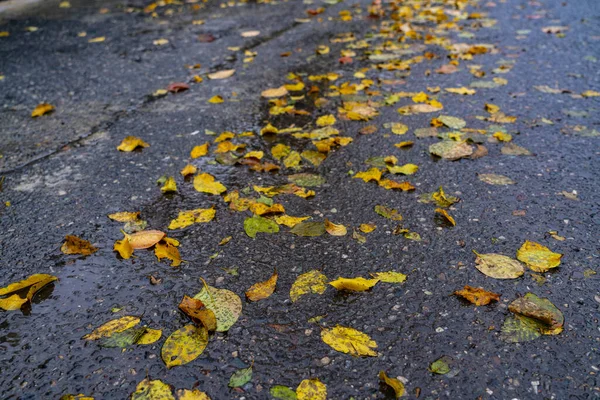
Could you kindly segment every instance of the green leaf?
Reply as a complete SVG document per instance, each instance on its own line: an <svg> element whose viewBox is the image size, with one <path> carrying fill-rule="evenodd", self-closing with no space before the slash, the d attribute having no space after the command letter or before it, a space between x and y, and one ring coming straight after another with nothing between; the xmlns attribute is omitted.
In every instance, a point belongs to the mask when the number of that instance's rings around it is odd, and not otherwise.
<svg viewBox="0 0 600 400"><path fill-rule="evenodd" d="M325 226L323 222L301 222L293 227L290 232L298 236L303 236L312 237L319 236L323 235L326 231Z"/></svg>
<svg viewBox="0 0 600 400"><path fill-rule="evenodd" d="M275 386L270 389L270 393L275 399L284 400L296 400L297 398L296 392L290 388L285 386L280 385L276 385L278 386Z"/></svg>
<svg viewBox="0 0 600 400"><path fill-rule="evenodd" d="M257 233L261 232L264 233L274 233L279 232L279 228L278 224L274 221L257 215L252 216L254 217L248 218L244 221L244 229L247 235L252 238L255 238Z"/></svg>
<svg viewBox="0 0 600 400"><path fill-rule="evenodd" d="M300 186L315 187L320 186L326 182L325 178L319 175L307 173L300 173L296 174L287 176L289 181L296 184Z"/></svg>
<svg viewBox="0 0 600 400"><path fill-rule="evenodd" d="M250 367L238 370L231 376L228 386L233 388L242 386L249 382L252 378L252 365Z"/></svg>
<svg viewBox="0 0 600 400"><path fill-rule="evenodd" d="M396 209L393 209L390 207L380 205L376 205L374 209L375 212L381 216L395 221L400 221L403 219Z"/></svg>
<svg viewBox="0 0 600 400"><path fill-rule="evenodd" d="M443 374L447 374L451 370L446 360L445 356L435 361L430 365L429 370L430 372L443 375Z"/></svg>
<svg viewBox="0 0 600 400"><path fill-rule="evenodd" d="M215 315L217 322L217 326L216 331L221 332L229 330L238 319L242 312L242 302L239 296L233 292L225 289L219 289L209 286L205 286L194 298L203 302L206 308L212 311Z"/></svg>

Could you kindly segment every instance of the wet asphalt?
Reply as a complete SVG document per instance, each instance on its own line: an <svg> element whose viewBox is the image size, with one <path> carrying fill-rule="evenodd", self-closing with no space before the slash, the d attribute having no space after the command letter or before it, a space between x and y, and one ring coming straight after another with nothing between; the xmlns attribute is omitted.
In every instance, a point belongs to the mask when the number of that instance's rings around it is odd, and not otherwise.
<svg viewBox="0 0 600 400"><path fill-rule="evenodd" d="M336 72L344 77L336 82L357 81L352 74L371 65L360 49L351 64L339 64L340 51L346 43L331 43L330 38L352 31L359 39L375 32L380 20L367 18L369 0L336 3L298 1L241 4L209 1L194 11L192 3L161 6L155 19L141 9L149 3L142 1L72 2L68 10L53 1L6 18L0 15L0 30L11 35L0 38L0 175L5 178L0 192L0 287L35 273L55 274L59 279L35 296L32 306L22 311L0 312L0 389L3 399L57 399L63 394L85 393L98 399L126 399L146 375L179 388L199 387L213 399L267 399L270 386L284 385L295 388L303 379L317 377L328 386L329 399L387 398L379 388L378 371L403 378L409 399L600 399L600 100L577 95L587 90L600 91L600 3L596 1L473 1L471 12L487 13L498 22L488 28L466 19L464 32L448 32L453 43L491 43L497 50L466 63L453 75L428 74L447 62L447 51L438 45L430 49L437 57L412 66L410 71L365 72L370 79L401 79L406 83L375 88L384 92L426 91L426 87L468 87L474 80L506 79L508 84L496 88L478 88L472 97L440 92L443 113L467 120L467 128L486 129L492 124L475 117L487 115L483 103L497 104L516 123L503 125L532 156L505 156L499 143L485 143L490 154L475 160L463 159L455 162L433 158L427 148L438 140L415 137L413 130L429 126L432 114L399 115L395 109L411 101L381 107L375 120L367 122L337 120L335 127L355 141L348 146L332 151L319 168L306 165L300 171L321 174L328 181L308 200L286 194L274 199L284 205L289 215L324 217L352 228L370 222L378 226L363 245L350 236L295 237L285 228L273 235L259 234L255 240L243 233L243 221L248 215L231 211L220 197L197 193L179 174L192 147L212 139L204 130L257 133L268 122L279 127L292 125L313 127L317 115L336 114L340 99L316 109L310 100L297 106L311 115L271 116L260 91L287 83L286 75ZM241 318L227 333L216 333L199 359L168 371L159 354L165 336L188 322L176 308L183 295L193 295L202 288L199 278L240 295L256 282L267 279L275 266L279 272L277 291L268 300L245 304ZM105 216L118 211L140 211L149 227L164 230L180 210L216 206L216 219L168 234L180 241L184 264L179 269L157 261L151 250L124 261L111 250L123 226ZM549 298L565 315L565 332L520 344L502 342L499 329L508 314L508 303L528 291ZM517 280L492 280L475 269L473 250L512 256L526 239L543 244L564 255L559 269L545 274L541 286L529 272ZM330 287L323 295L307 296L291 304L288 291L299 274L319 268L328 278L368 276L368 272L396 270L409 275L402 285L381 284L366 293L340 294ZM142 315L145 325L162 328L164 336L159 342L122 351L100 347L80 339L94 327L122 315ZM420 171L406 179L417 187L411 192L388 191L348 175L366 169L368 157L396 155L400 164L416 163ZM246 167L211 163L212 156L193 161L199 168L214 175L230 190L287 183L286 176L297 171L282 169L279 173L255 173ZM334 351L320 340L320 327L340 324L368 333L378 344L379 357L357 358ZM458 223L451 228L434 214L432 205L416 201L440 186L461 199L450 211ZM500 303L475 308L450 294L467 284L502 294ZM379 203L399 209L404 226L421 234L421 242L391 234L396 225L371 211ZM59 252L65 235L81 236L101 249L94 256L78 257ZM253 380L241 392L226 387L232 372L254 363ZM117 152L116 147L126 135L139 136L151 147L131 153ZM477 173L498 173L513 178L515 185L493 186L478 180ZM441 376L428 371L429 364L443 356L452 357L452 372ZM157 98L150 95L173 82L190 82L190 90ZM163 195L155 181L164 175L177 177L179 193ZM257 135L239 141L268 154L275 141ZM402 122L411 128L405 136L386 135L385 122ZM53 103L55 112L34 120L29 116L39 102ZM235 75L227 80L206 80L207 72L235 68ZM569 26L564 36L542 32L543 26ZM476 79L464 65L479 64L488 76ZM393 144L406 139L416 142L410 149L396 149ZM533 87L546 84L565 93L543 93ZM353 21L339 21L339 11L353 10ZM331 54L315 56L317 45L330 45ZM358 132L367 125L377 125L378 131L370 136ZM307 142L281 139L301 151ZM306 10L324 7L322 15L308 17ZM244 62L245 50L257 53L253 62ZM240 33L260 29L260 36L245 38ZM226 99L218 105L206 101L219 94ZM501 65L513 67L506 73L491 73ZM547 232L556 230L565 240L556 241ZM89 38L104 36L104 43L88 43ZM148 277L161 277L161 285L151 285ZM559 194L564 191L577 194L577 201ZM225 247L217 245L224 237L234 237ZM192 75L204 76L204 82L192 83ZM314 316L325 316L318 324L307 322ZM238 266L238 277L223 270ZM168 45L156 46L154 40L166 38Z"/></svg>

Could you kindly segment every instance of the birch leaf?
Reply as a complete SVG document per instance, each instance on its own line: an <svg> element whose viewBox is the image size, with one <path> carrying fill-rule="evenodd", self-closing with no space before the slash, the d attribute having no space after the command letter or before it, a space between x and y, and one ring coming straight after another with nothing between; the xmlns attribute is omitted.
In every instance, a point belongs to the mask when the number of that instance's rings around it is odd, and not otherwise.
<svg viewBox="0 0 600 400"><path fill-rule="evenodd" d="M300 275L293 284L290 291L290 297L292 302L297 301L301 296L312 293L323 294L326 289L327 277L319 271L315 270L310 271Z"/></svg>
<svg viewBox="0 0 600 400"><path fill-rule="evenodd" d="M207 285L193 298L202 301L207 309L211 310L215 315L217 322L216 331L221 332L227 331L235 324L242 312L242 302L239 296L233 292L225 289L218 289Z"/></svg>
<svg viewBox="0 0 600 400"><path fill-rule="evenodd" d="M166 384L159 380L150 380L146 378L139 383L136 388L135 392L131 394L131 400L175 400L170 385Z"/></svg>
<svg viewBox="0 0 600 400"><path fill-rule="evenodd" d="M208 330L203 326L197 327L194 325L187 325L172 333L167 339L161 348L161 356L166 365L169 369L173 367L186 364L194 360L201 355L208 343Z"/></svg>
<svg viewBox="0 0 600 400"><path fill-rule="evenodd" d="M367 334L351 328L338 325L330 329L326 328L322 330L321 335L322 340L336 351L347 353L353 356L377 356L377 352L372 349L377 349L377 344Z"/></svg>
<svg viewBox="0 0 600 400"><path fill-rule="evenodd" d="M517 259L523 262L531 269L536 272L545 272L560 265L562 254L552 252L550 249L536 242L526 241L517 252Z"/></svg>
<svg viewBox="0 0 600 400"><path fill-rule="evenodd" d="M296 390L297 400L327 400L327 390L326 385L321 382L318 378L313 379L306 379L302 381L299 385Z"/></svg>
<svg viewBox="0 0 600 400"><path fill-rule="evenodd" d="M482 254L478 254L477 252L473 251L476 255L476 267L479 271L488 276L497 279L514 279L519 277L524 274L524 266L518 261L506 256L494 253Z"/></svg>

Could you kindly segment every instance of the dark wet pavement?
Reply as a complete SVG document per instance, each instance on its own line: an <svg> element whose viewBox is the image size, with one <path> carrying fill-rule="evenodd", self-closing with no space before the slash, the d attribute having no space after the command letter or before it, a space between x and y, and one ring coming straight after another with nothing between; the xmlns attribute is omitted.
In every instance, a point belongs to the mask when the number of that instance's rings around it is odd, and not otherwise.
<svg viewBox="0 0 600 400"><path fill-rule="evenodd" d="M348 43L331 43L337 35L352 31L359 40L376 33L381 20L367 17L370 0L336 3L291 1L262 4L215 2L159 6L157 19L142 11L148 1L76 3L66 10L53 3L0 24L11 36L0 38L0 173L4 178L0 209L0 287L38 272L56 275L60 280L40 291L27 311L0 311L0 389L5 399L57 398L66 393L84 393L99 399L127 398L146 375L182 389L196 385L214 399L264 399L273 385L297 386L303 379L317 377L326 384L330 398L384 398L377 375L381 369L404 379L408 398L435 399L591 399L600 397L600 281L599 274L600 97L580 97L585 90L600 91L600 5L595 1L473 1L468 12L488 13L495 24L477 18L457 21L465 30L437 32L455 43L490 43L497 50L460 63L460 71L446 76L432 72L448 62L448 50L432 44L426 49L437 56L411 66L410 71L366 71L378 102L392 92L420 92L439 85L443 112L402 116L395 110L413 102L407 97L394 105L377 107L381 115L366 123L339 119L340 98L326 97L331 102L317 110L310 95L296 104L311 115L272 116L261 91L288 83L288 72L310 75L338 72L341 82L360 82L353 73L374 64L359 47L351 64L337 62ZM302 152L311 142L285 138L263 139L257 132L269 122L281 128L294 124L311 130L318 115L335 114L340 135L354 138L352 144L332 151L318 168L307 163L298 171L317 173L328 180L309 200L286 194L273 198L293 216L325 217L350 228L347 236L296 237L283 226L279 233L248 238L242 223L251 213L231 211L221 197L199 193L179 175L193 146L215 139L204 131L254 132L256 136L234 140L270 156L271 145L283 141ZM187 365L167 370L159 354L165 337L189 321L176 307L183 296L196 294L202 287L200 276L211 285L243 294L252 284L268 278L275 266L280 273L276 292L267 300L245 304L242 316L229 332L215 334L202 356ZM414 129L430 127L430 119L440 114L464 118L468 128L488 130L484 103L494 103L517 121L503 125L517 143L535 156L510 156L501 153L502 144L486 141L489 155L473 160L448 161L432 158L427 148L439 139L415 137ZM117 211L140 211L149 228L165 230L179 210L216 207L216 220L168 233L181 242L182 267L176 269L157 261L152 251L137 251L131 260L121 260L111 249L123 226L105 216ZM499 332L511 301L529 291L551 300L565 315L564 333L519 344L502 342ZM472 251L513 255L525 240L536 241L563 255L561 267L545 274L541 286L529 271L517 280L494 280L477 271ZM339 294L334 288L291 304L288 291L299 274L318 268L329 278L365 276L370 272L397 270L409 276L401 285L380 284L366 293ZM146 325L163 329L163 339L152 345L110 350L80 339L94 328L121 315L141 315ZM413 192L394 192L352 177L347 173L367 170L367 158L394 154L401 164L416 163L420 171L406 179L417 187ZM232 190L287 183L287 175L298 172L284 167L279 173L257 173L245 167L215 164L212 155L192 161ZM350 326L370 335L379 345L377 358L355 358L335 351L320 340L320 326ZM440 186L462 200L449 210L458 224L450 228L433 213L434 205L417 202L421 194L435 191ZM478 308L450 295L467 284L503 294L500 302ZM419 243L391 233L397 224L375 214L372 207L383 204L400 210L403 226L422 235ZM60 250L65 234L88 239L101 250L88 257L66 256ZM442 89L503 77L508 83L494 88L477 88L474 96L451 94ZM254 377L241 393L226 387L231 373L254 362ZM196 73L206 78L188 91L154 99L151 94L173 82L189 82ZM151 147L129 154L115 149L128 134L142 137ZM477 179L480 173L503 174L516 181L516 185L492 186ZM452 373L433 375L427 366L444 355L453 358ZM176 177L179 193L164 196L155 181L163 175ZM352 238L351 230L366 222L378 225L363 245ZM32 120L30 111L43 100L57 107L54 113ZM403 136L387 135L386 122L402 122L411 129ZM237 74L227 80L207 80L206 72L234 68ZM569 26L563 37L541 31L547 26ZM469 73L468 65L479 65L488 74L480 79ZM404 79L399 86L378 85L378 80ZM413 147L399 150L392 144L413 139ZM566 93L544 93L533 87L545 85ZM329 55L314 55L318 45L331 46ZM259 37L243 38L240 32L260 29ZM341 21L339 11L351 10L353 21ZM244 62L244 50L257 52L253 62ZM306 9L326 8L322 14L309 18ZM367 125L378 126L375 134L358 134ZM207 103L214 94L226 98L223 104ZM161 285L150 285L149 275L162 278ZM548 234L552 230L567 239L559 242ZM168 38L168 45L154 46L153 40ZM103 43L87 43L90 38L106 36ZM215 37L209 44L198 40L199 35ZM234 236L227 246L217 245L226 236ZM223 271L238 266L239 277ZM576 192L577 201L559 194ZM324 98L329 85L318 84ZM326 314L318 324L307 321ZM511 71L491 72L503 65ZM186 68L199 62L200 70Z"/></svg>

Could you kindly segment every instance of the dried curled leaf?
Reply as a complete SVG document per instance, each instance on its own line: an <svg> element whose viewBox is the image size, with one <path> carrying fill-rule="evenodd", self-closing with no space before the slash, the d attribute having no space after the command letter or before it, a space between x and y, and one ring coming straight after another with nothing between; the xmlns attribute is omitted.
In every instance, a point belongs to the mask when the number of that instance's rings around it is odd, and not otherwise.
<svg viewBox="0 0 600 400"><path fill-rule="evenodd" d="M117 148L119 150L125 152L131 152L135 150L135 149L139 147L144 148L149 147L150 145L139 138L134 136L126 136Z"/></svg>
<svg viewBox="0 0 600 400"><path fill-rule="evenodd" d="M372 180L379 182L381 179L382 171L377 168L372 168L368 170L368 171L356 173L353 177L354 178L362 179L364 182L368 182Z"/></svg>
<svg viewBox="0 0 600 400"><path fill-rule="evenodd" d="M297 398L299 400L327 400L327 389L325 384L321 382L317 377L313 379L306 379L302 381L299 385L296 390Z"/></svg>
<svg viewBox="0 0 600 400"><path fill-rule="evenodd" d="M403 218L396 209L393 209L389 207L380 205L376 205L374 209L375 212L381 216L394 221L401 221Z"/></svg>
<svg viewBox="0 0 600 400"><path fill-rule="evenodd" d="M382 381L387 385L394 390L395 396L397 399L403 396L405 392L405 389L403 383L398 380L399 379L389 377L383 370L379 372L379 377L381 381Z"/></svg>
<svg viewBox="0 0 600 400"><path fill-rule="evenodd" d="M194 325L187 325L172 333L167 339L161 348L161 356L166 365L169 369L175 366L187 364L200 356L206 347L208 342L208 330L203 326L197 327Z"/></svg>
<svg viewBox="0 0 600 400"><path fill-rule="evenodd" d="M492 292L487 291L482 288L477 288L465 285L463 289L458 291L455 291L454 294L463 298L478 306L486 305L493 301L500 301L500 295Z"/></svg>
<svg viewBox="0 0 600 400"><path fill-rule="evenodd" d="M330 235L335 236L343 236L347 234L347 230L345 226L341 224L336 224L332 222L325 218L324 223L325 229Z"/></svg>
<svg viewBox="0 0 600 400"><path fill-rule="evenodd" d="M239 296L233 292L225 289L219 289L206 285L201 292L194 296L194 298L203 302L206 308L212 311L215 315L217 322L216 331L221 332L228 331L238 319L242 312L242 302Z"/></svg>
<svg viewBox="0 0 600 400"><path fill-rule="evenodd" d="M272 276L268 280L254 284L245 292L247 298L251 301L256 301L268 298L275 290L278 276L276 268Z"/></svg>
<svg viewBox="0 0 600 400"><path fill-rule="evenodd" d="M377 349L377 344L368 335L353 328L338 325L330 329L323 329L321 333L321 337L323 341L337 351L349 354L353 356L377 356L377 352L372 349Z"/></svg>
<svg viewBox="0 0 600 400"><path fill-rule="evenodd" d="M562 332L564 323L564 316L560 310L546 298L540 298L532 293L527 293L525 296L514 301L509 306L509 311L513 312L515 315L506 319L502 329L502 339L511 342L523 342L533 340L543 335L556 335Z"/></svg>
<svg viewBox="0 0 600 400"><path fill-rule="evenodd" d="M95 247L88 241L72 235L68 235L65 237L65 241L61 247L61 251L65 254L73 254L90 255L96 252L99 249Z"/></svg>
<svg viewBox="0 0 600 400"><path fill-rule="evenodd" d="M440 208L436 208L435 211L435 212L441 214L448 222L454 226L456 225L456 223L453 217L445 210Z"/></svg>
<svg viewBox="0 0 600 400"><path fill-rule="evenodd" d="M562 254L552 252L550 249L538 243L529 241L527 240L517 251L517 259L523 262L531 269L536 272L545 272L560 265L560 261L562 257Z"/></svg>
<svg viewBox="0 0 600 400"><path fill-rule="evenodd" d="M402 166L387 166L388 171L393 174L398 174L411 175L417 172L419 167L417 165L413 164L406 164Z"/></svg>
<svg viewBox="0 0 600 400"><path fill-rule="evenodd" d="M51 112L55 109L51 104L45 103L41 103L36 106L34 110L32 111L31 116L33 118L39 117Z"/></svg>
<svg viewBox="0 0 600 400"><path fill-rule="evenodd" d="M299 276L293 284L290 291L290 297L292 302L296 301L303 295L312 293L323 294L326 289L327 277L318 270L312 270Z"/></svg>
<svg viewBox="0 0 600 400"><path fill-rule="evenodd" d="M355 278L341 278L341 277L333 281L329 282L329 284L339 290L343 290L360 292L368 290L374 286L380 281L377 279L366 279L361 277Z"/></svg>
<svg viewBox="0 0 600 400"><path fill-rule="evenodd" d="M518 261L506 256L494 253L482 254L473 251L476 255L476 267L479 271L488 276L497 279L514 279L519 277L524 274L524 266Z"/></svg>

